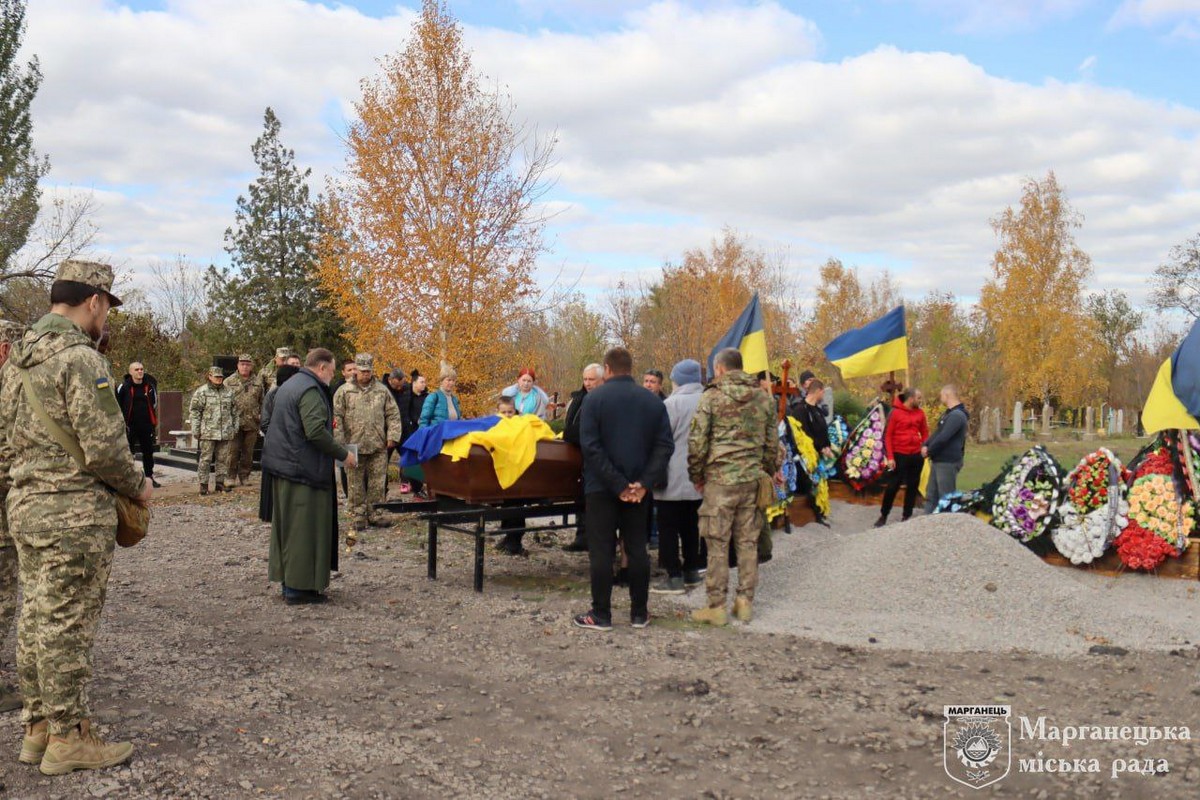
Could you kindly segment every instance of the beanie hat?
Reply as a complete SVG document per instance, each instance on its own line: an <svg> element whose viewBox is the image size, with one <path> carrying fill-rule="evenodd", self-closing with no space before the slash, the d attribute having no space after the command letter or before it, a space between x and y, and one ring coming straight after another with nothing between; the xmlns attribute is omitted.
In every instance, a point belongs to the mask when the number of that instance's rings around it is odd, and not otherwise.
<svg viewBox="0 0 1200 800"><path fill-rule="evenodd" d="M672 370L670 376L673 385L678 386L689 384L697 384L701 382L701 366L698 361L691 359L686 359L677 363Z"/></svg>

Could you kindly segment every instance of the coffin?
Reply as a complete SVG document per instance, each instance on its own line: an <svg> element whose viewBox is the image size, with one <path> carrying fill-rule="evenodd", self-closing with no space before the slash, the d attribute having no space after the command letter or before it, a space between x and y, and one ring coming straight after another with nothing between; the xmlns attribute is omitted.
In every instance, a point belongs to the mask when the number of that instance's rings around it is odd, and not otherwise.
<svg viewBox="0 0 1200 800"><path fill-rule="evenodd" d="M491 454L479 445L472 446L468 457L455 462L448 456L441 454L422 465L427 485L437 495L455 498L471 504L492 503L515 500L575 500L581 492L581 478L582 458L578 446L558 440L538 441L535 461L515 483L507 489L501 489L497 480Z"/></svg>

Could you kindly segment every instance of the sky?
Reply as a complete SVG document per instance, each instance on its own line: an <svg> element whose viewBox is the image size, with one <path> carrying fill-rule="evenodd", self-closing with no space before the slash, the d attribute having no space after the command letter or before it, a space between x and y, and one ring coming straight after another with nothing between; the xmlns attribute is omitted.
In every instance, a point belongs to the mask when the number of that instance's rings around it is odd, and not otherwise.
<svg viewBox="0 0 1200 800"><path fill-rule="evenodd" d="M832 256L859 267L867 279L887 269L910 301L932 290L949 290L970 303L989 274L996 240L988 220L1019 200L1022 182L1054 171L1084 223L1077 240L1094 260L1089 290L1119 289L1144 302L1149 276L1174 247L1200 231L1200 0L779 0L770 3L723 0L451 0L480 74L510 94L529 129L558 140L545 209L551 216L540 274L598 299L618 281L650 280L661 265L732 227L786 264L801 295L812 292L818 266ZM342 139L363 79L379 74L378 59L403 48L419 3L378 0L337 3L273 0L34 0L28 6L25 51L38 56L45 79L34 105L35 145L51 162L45 197L87 193L94 200L98 253L128 268L134 284L147 282L151 264L181 256L198 265L229 263L222 234L233 221L236 197L255 176L250 151L268 105L280 116L284 139L319 190L345 163Z"/></svg>

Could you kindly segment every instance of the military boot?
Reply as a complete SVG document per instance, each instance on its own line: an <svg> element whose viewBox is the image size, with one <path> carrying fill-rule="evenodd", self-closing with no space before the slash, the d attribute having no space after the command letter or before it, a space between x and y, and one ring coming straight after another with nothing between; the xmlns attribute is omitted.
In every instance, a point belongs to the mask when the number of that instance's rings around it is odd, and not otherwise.
<svg viewBox="0 0 1200 800"><path fill-rule="evenodd" d="M217 482L215 485L215 493L219 494L225 491L227 486L222 482Z"/></svg>
<svg viewBox="0 0 1200 800"><path fill-rule="evenodd" d="M47 748L49 738L48 721L42 720L37 723L26 725L19 760L22 764L39 765Z"/></svg>
<svg viewBox="0 0 1200 800"><path fill-rule="evenodd" d="M39 768L43 775L62 775L76 770L101 769L121 764L129 759L133 752L133 745L128 742L108 744L90 729L90 721L85 719L65 736L51 735Z"/></svg>
<svg viewBox="0 0 1200 800"><path fill-rule="evenodd" d="M708 607L701 609L694 610L691 615L691 619L696 622L703 623L715 626L724 626L728 624L728 617L725 609L722 605L721 607Z"/></svg>
<svg viewBox="0 0 1200 800"><path fill-rule="evenodd" d="M0 713L7 713L12 711L21 709L23 705L23 699L18 689L14 686L10 684L0 685Z"/></svg>
<svg viewBox="0 0 1200 800"><path fill-rule="evenodd" d="M200 484L200 495L209 495L209 488L207 484Z"/></svg>
<svg viewBox="0 0 1200 800"><path fill-rule="evenodd" d="M736 597L733 607L733 614L735 618L741 622L746 623L750 622L753 616L752 603L750 599L742 597Z"/></svg>

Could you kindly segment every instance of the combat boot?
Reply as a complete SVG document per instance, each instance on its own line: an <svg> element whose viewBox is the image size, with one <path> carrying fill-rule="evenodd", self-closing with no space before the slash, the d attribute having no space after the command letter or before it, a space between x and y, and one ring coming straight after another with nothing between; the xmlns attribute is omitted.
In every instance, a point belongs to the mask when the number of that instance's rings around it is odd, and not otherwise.
<svg viewBox="0 0 1200 800"><path fill-rule="evenodd" d="M736 597L733 607L733 614L735 618L741 622L746 623L750 622L753 616L752 603L750 599L742 597Z"/></svg>
<svg viewBox="0 0 1200 800"><path fill-rule="evenodd" d="M37 723L26 725L19 760L22 764L35 765L40 764L49 742L48 720L42 720Z"/></svg>
<svg viewBox="0 0 1200 800"><path fill-rule="evenodd" d="M727 612L723 606L719 607L708 607L701 609L694 610L691 615L691 619L696 622L703 623L715 626L724 626L728 624Z"/></svg>
<svg viewBox="0 0 1200 800"><path fill-rule="evenodd" d="M209 488L207 484L200 484L200 495L209 495Z"/></svg>
<svg viewBox="0 0 1200 800"><path fill-rule="evenodd" d="M130 758L133 752L133 745L128 742L108 744L90 729L90 721L85 719L65 736L50 736L40 766L41 773L47 775L62 775L76 770L101 769L121 764Z"/></svg>

